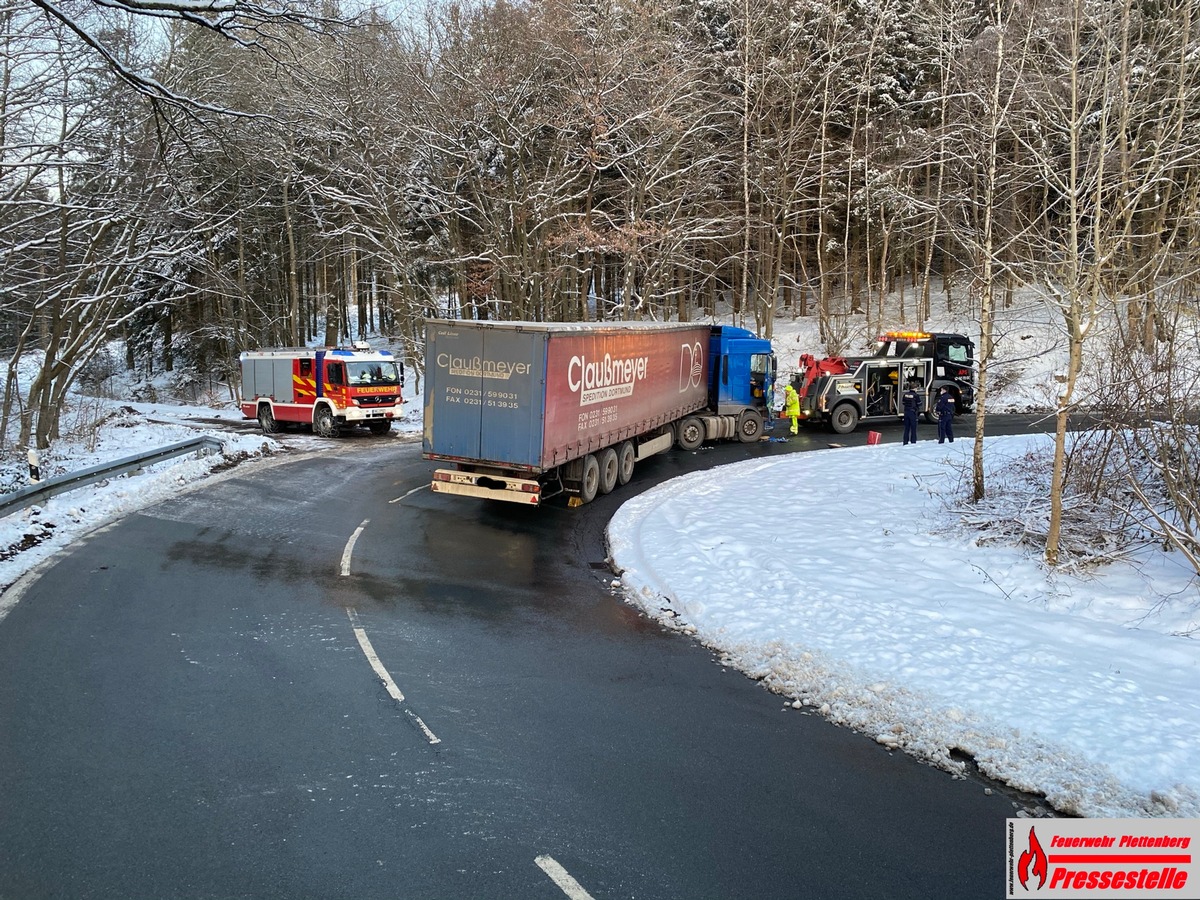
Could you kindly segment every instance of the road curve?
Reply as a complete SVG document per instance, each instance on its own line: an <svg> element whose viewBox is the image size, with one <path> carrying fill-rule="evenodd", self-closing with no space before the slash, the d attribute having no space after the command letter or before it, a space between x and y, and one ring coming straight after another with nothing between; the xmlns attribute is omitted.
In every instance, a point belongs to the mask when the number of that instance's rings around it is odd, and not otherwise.
<svg viewBox="0 0 1200 900"><path fill-rule="evenodd" d="M1002 890L1004 817L1015 814L1014 801L975 780L955 779L786 705L685 637L665 632L619 599L604 565L603 525L626 493L616 492L584 508L523 509L430 494L418 447L391 443L282 465L246 468L92 534L31 585L0 628L0 898L762 898L954 898L995 895ZM627 493L692 469L746 457L826 446L829 435L811 434L784 444L735 445L646 461Z"/></svg>

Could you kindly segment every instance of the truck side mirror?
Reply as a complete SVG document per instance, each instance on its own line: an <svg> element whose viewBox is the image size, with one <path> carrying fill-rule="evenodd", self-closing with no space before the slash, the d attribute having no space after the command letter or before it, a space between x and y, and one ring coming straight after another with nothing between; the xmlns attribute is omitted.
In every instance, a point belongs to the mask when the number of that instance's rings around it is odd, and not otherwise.
<svg viewBox="0 0 1200 900"><path fill-rule="evenodd" d="M404 364L401 362L397 363L398 367L399 375L399 384L402 388L404 386L405 382Z"/></svg>

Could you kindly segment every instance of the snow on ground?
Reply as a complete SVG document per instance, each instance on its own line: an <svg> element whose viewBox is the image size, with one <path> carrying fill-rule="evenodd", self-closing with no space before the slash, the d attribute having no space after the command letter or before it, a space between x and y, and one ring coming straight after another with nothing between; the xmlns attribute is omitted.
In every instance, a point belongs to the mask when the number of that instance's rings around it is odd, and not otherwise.
<svg viewBox="0 0 1200 900"><path fill-rule="evenodd" d="M953 770L952 750L969 753L986 774L1045 796L1060 809L1086 815L1200 817L1200 606L1189 570L1161 552L1105 568L1086 579L1048 572L1027 549L976 545L947 504L971 441L944 446L924 440L913 448L893 445L813 452L732 466L677 479L627 501L609 525L610 546L629 597L649 613L721 650L734 665L807 708ZM129 402L133 385L112 385L109 400L78 398L64 420L76 426L41 458L44 478L211 432L226 442L222 454L164 461L141 474L83 487L0 519L0 590L92 529L193 486L232 465L305 452L352 452L370 441L328 441L295 432L273 440L253 430L234 433L210 420L243 421L231 400L195 405ZM998 326L997 388L988 401L992 412L1046 409L1052 403L1063 344L1035 304L1006 309ZM803 352L823 353L814 321L780 316L774 328L782 388ZM1033 445L1045 450L1047 439L993 438L985 442L989 468ZM392 437L411 441L421 429L422 399L406 397L406 415ZM0 478L11 490L23 482L24 455L10 447ZM967 318L942 317L928 329L978 332ZM847 353L867 352L870 333L861 322ZM8 609L0 593L0 621Z"/></svg>
<svg viewBox="0 0 1200 900"><path fill-rule="evenodd" d="M70 545L86 533L138 509L174 495L234 460L262 456L280 448L277 442L265 441L261 435L237 435L151 420L132 409L133 404L121 404L129 411L117 413L101 430L94 448L65 440L52 454L44 454L41 467L45 479L207 434L217 437L224 442L223 452L202 457L188 456L167 460L146 469L142 474L117 478L82 487L0 517L0 587L5 589L34 567ZM189 411L179 406L170 411L171 417L182 419ZM9 611L4 596L0 594L0 621ZM196 409L194 413L210 418L215 417L212 409Z"/></svg>
<svg viewBox="0 0 1200 900"><path fill-rule="evenodd" d="M888 445L812 452L728 466L675 479L624 503L609 525L610 550L627 596L650 615L720 651L727 662L803 707L952 770L951 750L968 753L985 774L1027 791L1043 794L1060 810L1088 816L1200 817L1200 643L1182 634L1200 632L1200 607L1191 571L1182 561L1157 551L1086 578L1050 573L1023 549L977 545L943 499L970 465L971 439L944 445L924 438L916 446ZM1050 437L987 438L987 458L1050 450Z"/></svg>
<svg viewBox="0 0 1200 900"><path fill-rule="evenodd" d="M297 432L270 439L254 429L233 433L228 427L246 422L232 402L218 407L123 401L105 401L89 398L76 401L97 408L101 422L94 434L64 438L39 456L43 480L205 435L216 437L223 445L221 452L199 457L192 455L166 460L146 468L141 474L114 478L63 493L0 518L0 591L8 588L30 570L79 539L84 534L156 502L171 497L232 466L250 462L292 457L301 452L333 452L378 445L379 438L371 436L339 443ZM407 401L405 419L392 429L393 439L409 439L420 430L421 399ZM18 488L25 485L28 465L22 453L15 462L11 458L4 474ZM0 593L0 621L10 608Z"/></svg>

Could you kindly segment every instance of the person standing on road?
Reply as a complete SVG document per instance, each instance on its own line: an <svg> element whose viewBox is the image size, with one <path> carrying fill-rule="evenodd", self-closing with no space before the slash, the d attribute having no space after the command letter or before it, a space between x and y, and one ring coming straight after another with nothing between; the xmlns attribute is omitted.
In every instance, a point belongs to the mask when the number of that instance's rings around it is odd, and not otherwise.
<svg viewBox="0 0 1200 900"><path fill-rule="evenodd" d="M921 411L921 395L913 382L909 381L906 389L902 395L903 417L903 441L905 445L917 442L917 428L918 416Z"/></svg>
<svg viewBox="0 0 1200 900"><path fill-rule="evenodd" d="M955 399L948 387L942 386L935 408L938 419L938 444L944 443L947 439L951 444L954 440L953 429L953 420L955 413Z"/></svg>
<svg viewBox="0 0 1200 900"><path fill-rule="evenodd" d="M784 392L784 400L783 417L790 419L790 433L794 435L798 433L798 420L800 412L798 394L793 385L790 383L786 385Z"/></svg>

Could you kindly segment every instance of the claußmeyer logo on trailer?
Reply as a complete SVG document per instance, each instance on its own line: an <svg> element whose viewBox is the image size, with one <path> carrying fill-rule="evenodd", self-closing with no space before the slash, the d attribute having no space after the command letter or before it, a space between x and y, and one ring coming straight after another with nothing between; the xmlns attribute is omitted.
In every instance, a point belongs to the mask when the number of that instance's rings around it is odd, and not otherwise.
<svg viewBox="0 0 1200 900"><path fill-rule="evenodd" d="M632 395L637 382L645 379L648 373L649 357L645 356L624 358L605 353L601 360L592 360L583 355L572 356L568 364L567 375L569 390L580 395L580 407Z"/></svg>

